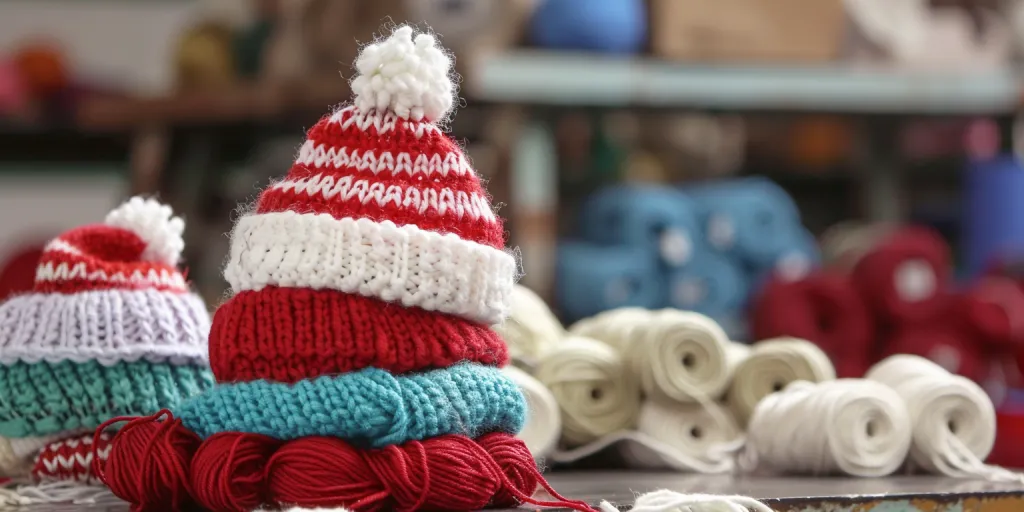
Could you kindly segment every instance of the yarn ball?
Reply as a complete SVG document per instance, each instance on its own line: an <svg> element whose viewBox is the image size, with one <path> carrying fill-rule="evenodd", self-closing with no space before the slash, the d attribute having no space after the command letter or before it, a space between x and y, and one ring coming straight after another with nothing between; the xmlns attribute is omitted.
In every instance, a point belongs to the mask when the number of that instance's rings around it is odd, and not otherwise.
<svg viewBox="0 0 1024 512"><path fill-rule="evenodd" d="M23 46L15 55L14 62L30 95L36 98L46 98L68 87L70 80L63 53L57 47L44 43L37 43Z"/></svg>
<svg viewBox="0 0 1024 512"><path fill-rule="evenodd" d="M455 84L451 75L453 61L437 43L435 37L429 34L418 34L413 39L413 28L404 25L386 39L368 46L362 50L355 64L358 73L351 83L355 106L361 111L392 111L401 118L419 121L437 122L444 120L454 106Z"/></svg>
<svg viewBox="0 0 1024 512"><path fill-rule="evenodd" d="M534 13L530 28L532 39L541 46L560 50L586 50L604 53L623 54L635 53L641 50L646 41L647 31L647 14L645 4L642 0L544 0Z"/></svg>

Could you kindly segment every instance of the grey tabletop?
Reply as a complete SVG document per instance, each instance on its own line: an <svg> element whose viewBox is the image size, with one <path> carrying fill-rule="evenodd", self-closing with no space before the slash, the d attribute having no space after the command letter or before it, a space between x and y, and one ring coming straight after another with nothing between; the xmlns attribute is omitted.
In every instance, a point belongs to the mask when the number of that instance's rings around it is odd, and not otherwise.
<svg viewBox="0 0 1024 512"><path fill-rule="evenodd" d="M549 480L556 490L569 498L585 500L595 505L604 499L620 505L630 505L636 495L653 490L668 489L686 493L739 494L762 499L779 512L866 512L874 510L899 511L970 510L977 511L1024 510L1024 485L961 480L923 476L902 476L876 479L743 476L739 477L722 475L713 476L611 471L607 472L571 472L550 474ZM105 512L127 512L128 506L121 504L104 503L92 506L74 505L62 506L52 505L22 508L26 512L62 512L66 511Z"/></svg>

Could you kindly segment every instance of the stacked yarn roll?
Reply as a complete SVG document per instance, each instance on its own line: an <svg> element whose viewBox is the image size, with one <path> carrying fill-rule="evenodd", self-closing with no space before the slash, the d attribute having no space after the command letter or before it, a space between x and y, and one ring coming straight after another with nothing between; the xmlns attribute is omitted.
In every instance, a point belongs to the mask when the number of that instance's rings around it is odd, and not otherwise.
<svg viewBox="0 0 1024 512"><path fill-rule="evenodd" d="M872 367L865 378L838 378L827 354L814 343L790 336L761 340L750 347L732 342L711 318L692 311L621 308L581 320L569 328L568 335L548 345L533 370L535 378L548 389L554 403L546 406L560 415L561 434L547 461L566 464L613 448L627 467L705 473L769 471L808 475L839 474L864 477L886 476L902 468L955 477L1020 482L1022 475L982 463L991 451L996 427L993 403L975 382L950 373L926 359L910 355L892 356ZM547 420L549 430L559 422Z"/></svg>
<svg viewBox="0 0 1024 512"><path fill-rule="evenodd" d="M818 265L819 256L814 238L801 226L798 212L791 198L773 182L754 177L679 189L645 185L616 186L597 192L583 207L580 226L581 240L561 244L557 260L556 285L558 304L568 320L575 321L613 308L632 307L655 309L669 307L703 313L717 320L734 339L747 339L745 311L752 293L768 274L790 279L800 278Z"/></svg>
<svg viewBox="0 0 1024 512"><path fill-rule="evenodd" d="M233 294L215 313L209 344L210 361L217 384L210 390L157 414L128 421L111 441L106 461L93 459L113 492L139 509L202 507L214 511L249 511L261 507L342 507L355 511L386 508L460 510L516 506L523 502L590 510L588 504L566 501L546 485L526 444L514 436L523 429L528 405L514 375L499 368L509 362L506 344L492 326L508 316L519 264L504 248L504 229L492 210L478 176L458 147L437 125L448 118L455 92L450 59L431 36L404 26L361 52L352 86L355 104L338 109L314 125L286 177L263 191L253 212L243 215L232 230L230 255L224 273ZM537 501L531 494L541 485L558 501Z"/></svg>
<svg viewBox="0 0 1024 512"><path fill-rule="evenodd" d="M847 234L858 242L843 243L838 234L832 236L834 267L814 272L796 281L772 279L763 286L754 300L750 320L755 337L797 336L817 343L834 360L840 377L861 377L872 363L893 354L914 354L930 359L950 371L980 382L987 380L994 361L1011 357L1024 349L1024 290L1006 277L985 276L963 284L953 284L950 250L939 234L924 227L878 226Z"/></svg>
<svg viewBox="0 0 1024 512"><path fill-rule="evenodd" d="M172 407L212 386L206 348L211 319L202 300L190 290L183 272L177 268L182 250L184 222L167 207L153 200L133 198L108 214L104 223L84 226L65 232L46 245L39 262L32 291L11 297L0 306L0 473L21 486L1 497L20 504L51 500L71 500L96 495L98 482L91 472L93 430L114 416L151 414L163 408ZM30 484L68 483L57 497Z"/></svg>

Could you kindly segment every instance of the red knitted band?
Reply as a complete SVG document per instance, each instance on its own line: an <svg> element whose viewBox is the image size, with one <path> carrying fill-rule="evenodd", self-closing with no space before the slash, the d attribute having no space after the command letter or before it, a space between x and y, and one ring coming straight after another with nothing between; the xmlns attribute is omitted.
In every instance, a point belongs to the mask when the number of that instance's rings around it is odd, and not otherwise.
<svg viewBox="0 0 1024 512"><path fill-rule="evenodd" d="M209 344L210 362L218 383L266 379L279 382L294 382L304 379L374 367L397 374L449 366L463 360L489 365L505 365L508 360L507 348L501 337L486 326L452 316L330 290L268 287L261 290L240 292L220 307L215 314Z"/></svg>

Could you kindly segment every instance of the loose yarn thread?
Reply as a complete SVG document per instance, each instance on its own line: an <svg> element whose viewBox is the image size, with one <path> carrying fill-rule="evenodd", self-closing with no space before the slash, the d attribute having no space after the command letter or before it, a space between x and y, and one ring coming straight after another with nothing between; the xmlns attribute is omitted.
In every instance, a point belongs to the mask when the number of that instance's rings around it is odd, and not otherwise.
<svg viewBox="0 0 1024 512"><path fill-rule="evenodd" d="M784 390L771 394L759 402L749 423L747 447L739 460L744 469L751 470L763 465L780 471L814 475L839 473L863 477L879 477L891 474L903 464L911 445L911 423L905 404L899 394L881 383L859 379L842 379L817 383L802 381L790 383Z"/></svg>
<svg viewBox="0 0 1024 512"><path fill-rule="evenodd" d="M502 369L503 373L514 381L522 391L528 405L528 412L525 426L516 436L523 441L536 460L542 458L549 454L556 446L561 433L562 426L558 402L552 393L540 381L516 367L509 366Z"/></svg>
<svg viewBox="0 0 1024 512"><path fill-rule="evenodd" d="M913 441L910 453L910 463L932 473L964 478L981 478L993 481L1024 482L1024 475L982 463L994 446L996 431L995 409L990 399L981 387L968 379L950 373L938 365L922 357L904 354L892 356L878 363L868 371L866 378L880 382L894 389L907 403L913 428Z"/></svg>
<svg viewBox="0 0 1024 512"><path fill-rule="evenodd" d="M577 447L618 431L633 427L639 412L640 392L638 384L629 371L625 371L625 364L620 354L608 345L592 339L578 336L571 336L565 339L539 362L534 376L549 389L555 398L562 413L562 440L568 445Z"/></svg>
<svg viewBox="0 0 1024 512"><path fill-rule="evenodd" d="M732 385L728 394L728 404L742 424L746 424L760 401L767 396L783 389L792 382L802 380L813 382L832 380L836 378L835 370L827 355L811 342L795 338L783 337L763 341L754 345L748 357L736 368Z"/></svg>
<svg viewBox="0 0 1024 512"><path fill-rule="evenodd" d="M525 443L506 433L491 433L474 440L458 435L448 435L372 450L358 450L339 438L307 437L283 443L257 434L221 433L201 442L165 410L156 415L131 421L114 437L108 461L97 472L114 494L131 503L133 510L173 507L176 511L189 500L212 510L248 512L263 504L307 507L340 506L356 511L389 508L397 510L439 509L456 510L476 510L490 506L513 507L526 502L538 506L565 507L584 512L593 510L587 504L562 497L542 478ZM545 501L531 498L537 486L543 487L556 501Z"/></svg>

